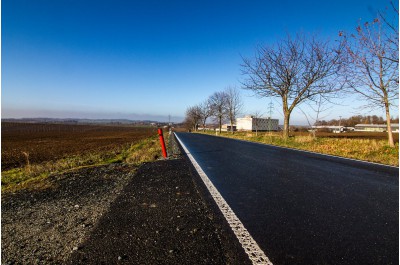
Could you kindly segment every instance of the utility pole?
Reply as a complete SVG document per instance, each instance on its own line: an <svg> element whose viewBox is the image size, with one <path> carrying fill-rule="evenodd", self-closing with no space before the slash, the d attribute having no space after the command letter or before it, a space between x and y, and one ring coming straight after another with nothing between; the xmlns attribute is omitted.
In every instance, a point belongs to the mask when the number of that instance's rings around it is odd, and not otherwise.
<svg viewBox="0 0 400 265"><path fill-rule="evenodd" d="M271 121L272 123L271 119L273 111L272 112L273 108L273 104L271 101L269 104L269 111L268 126L269 133L271 130L271 124L272 126Z"/></svg>

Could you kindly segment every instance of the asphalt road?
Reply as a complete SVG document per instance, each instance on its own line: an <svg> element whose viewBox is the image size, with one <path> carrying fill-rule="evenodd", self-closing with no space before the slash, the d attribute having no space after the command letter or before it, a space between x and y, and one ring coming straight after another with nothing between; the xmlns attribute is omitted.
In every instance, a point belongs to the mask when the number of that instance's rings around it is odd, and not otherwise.
<svg viewBox="0 0 400 265"><path fill-rule="evenodd" d="M315 154L282 148L199 134L177 133L179 137L270 260L275 264L399 264L399 172L398 168L384 166Z"/></svg>

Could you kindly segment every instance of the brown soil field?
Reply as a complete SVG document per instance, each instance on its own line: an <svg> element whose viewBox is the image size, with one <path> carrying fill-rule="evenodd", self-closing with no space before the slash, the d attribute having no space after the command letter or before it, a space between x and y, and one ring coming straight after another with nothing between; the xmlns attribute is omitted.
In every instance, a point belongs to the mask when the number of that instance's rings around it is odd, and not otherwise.
<svg viewBox="0 0 400 265"><path fill-rule="evenodd" d="M27 164L25 153L29 154L29 162L33 164L61 159L73 155L78 155L96 152L119 151L124 147L145 138L157 134L157 128L150 128L127 126L86 125L50 124L9 123L9 122L2 122L1 133L1 171L24 166Z"/></svg>

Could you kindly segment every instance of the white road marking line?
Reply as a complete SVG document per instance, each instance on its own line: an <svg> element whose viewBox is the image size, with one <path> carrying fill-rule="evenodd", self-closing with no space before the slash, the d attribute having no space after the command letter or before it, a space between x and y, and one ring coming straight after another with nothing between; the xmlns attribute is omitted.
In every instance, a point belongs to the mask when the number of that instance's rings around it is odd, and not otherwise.
<svg viewBox="0 0 400 265"><path fill-rule="evenodd" d="M219 208L222 213L228 222L231 228L241 244L253 264L257 264L272 265L272 263L261 249L256 242L230 207L213 184L197 162L183 143L175 133L175 136L179 142L206 186Z"/></svg>

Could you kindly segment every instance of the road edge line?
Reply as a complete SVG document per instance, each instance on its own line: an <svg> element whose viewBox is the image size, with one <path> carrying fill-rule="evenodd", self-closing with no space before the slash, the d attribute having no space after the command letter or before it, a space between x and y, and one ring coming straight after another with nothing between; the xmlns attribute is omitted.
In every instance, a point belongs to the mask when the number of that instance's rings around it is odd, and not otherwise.
<svg viewBox="0 0 400 265"><path fill-rule="evenodd" d="M250 234L222 196L216 188L203 170L180 139L174 132L176 138L179 142L188 157L210 193L217 205L220 210L224 216L232 230L242 246L244 250L253 264L260 264L271 265L273 264L268 258L260 247Z"/></svg>

